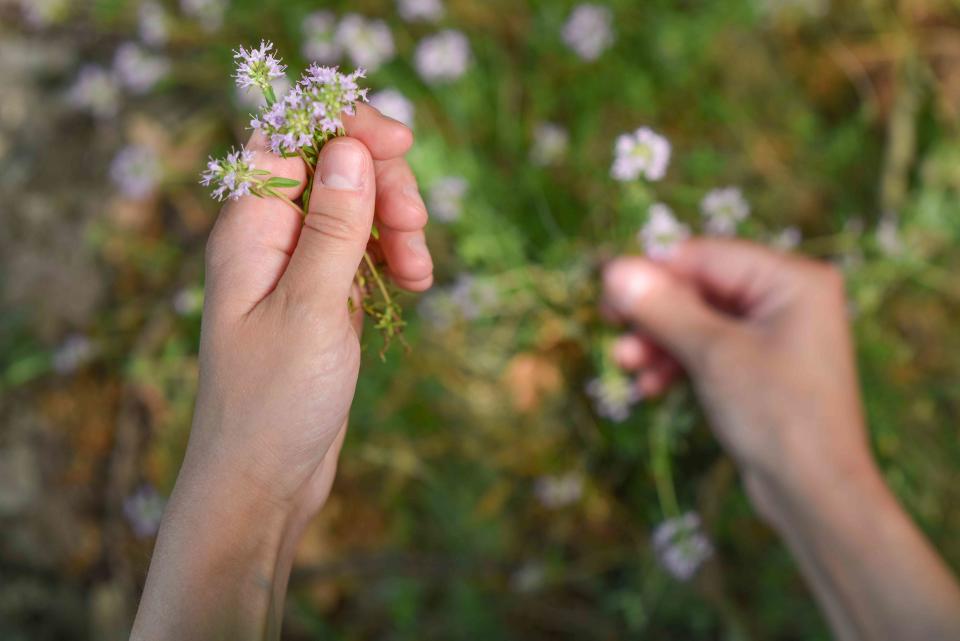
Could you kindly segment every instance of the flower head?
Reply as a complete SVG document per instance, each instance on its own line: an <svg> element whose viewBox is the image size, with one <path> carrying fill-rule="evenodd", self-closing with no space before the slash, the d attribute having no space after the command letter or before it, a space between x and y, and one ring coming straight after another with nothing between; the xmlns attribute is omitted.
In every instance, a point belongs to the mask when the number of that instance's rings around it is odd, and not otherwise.
<svg viewBox="0 0 960 641"><path fill-rule="evenodd" d="M655 259L668 256L678 244L687 239L690 235L689 228L677 220L669 206L662 203L654 203L649 209L647 221L638 234L638 239L643 247L646 254Z"/></svg>
<svg viewBox="0 0 960 641"><path fill-rule="evenodd" d="M738 224L750 215L750 207L739 188L733 187L711 190L701 202L700 209L705 221L705 227L708 233L715 235L726 236L735 234Z"/></svg>
<svg viewBox="0 0 960 641"><path fill-rule="evenodd" d="M413 127L415 110L414 104L396 89L385 89L371 95L369 99L369 104L377 109L383 114L400 122L411 128Z"/></svg>
<svg viewBox="0 0 960 641"><path fill-rule="evenodd" d="M437 84L458 79L466 72L470 62L471 55L469 42L464 34L456 30L448 29L429 37L424 38L418 45L415 51L415 65L419 74L427 83Z"/></svg>
<svg viewBox="0 0 960 641"><path fill-rule="evenodd" d="M647 127L641 127L634 132L620 135L617 139L615 145L615 158L611 170L612 177L619 181L630 181L635 180L642 175L651 181L660 181L664 176L668 166L671 154L671 146L668 140Z"/></svg>
<svg viewBox="0 0 960 641"><path fill-rule="evenodd" d="M612 27L612 15L610 9L604 6L588 3L579 5L574 9L563 28L562 37L565 43L584 60L591 61L595 60L607 49L612 45L614 39Z"/></svg>
<svg viewBox="0 0 960 641"><path fill-rule="evenodd" d="M68 92L67 101L77 108L83 109L100 118L107 118L115 115L119 107L120 91L114 75L102 67L90 64L81 68L73 85Z"/></svg>
<svg viewBox="0 0 960 641"><path fill-rule="evenodd" d="M342 48L336 37L336 17L331 11L321 10L307 15L302 24L303 34L303 40L302 53L306 59L324 64L330 64L336 62L342 54Z"/></svg>
<svg viewBox="0 0 960 641"><path fill-rule="evenodd" d="M562 475L552 476L544 476L537 479L534 489L534 493L542 506L548 509L559 509L574 504L582 498L584 481L582 475L576 472L570 472Z"/></svg>
<svg viewBox="0 0 960 641"><path fill-rule="evenodd" d="M201 184L207 186L215 186L212 196L217 200L222 201L226 198L234 200L251 193L251 189L257 182L253 160L254 155L252 151L244 149L241 145L240 150L232 150L225 159L216 159L210 158L206 171L201 174Z"/></svg>
<svg viewBox="0 0 960 641"><path fill-rule="evenodd" d="M436 22L442 18L445 12L443 4L441 0L397 0L398 13L405 22Z"/></svg>
<svg viewBox="0 0 960 641"><path fill-rule="evenodd" d="M328 67L312 64L295 87L280 100L252 120L251 125L267 134L271 150L278 154L295 154L300 149L319 144L343 131L342 114L354 115L357 100L366 100L366 89L361 89L357 81L365 75L364 69L358 69L350 74L342 74L334 67Z"/></svg>
<svg viewBox="0 0 960 641"><path fill-rule="evenodd" d="M169 61L163 57L149 53L136 44L127 42L119 46L115 53L113 70L117 78L125 87L135 94L142 94L147 92L169 73L170 65Z"/></svg>
<svg viewBox="0 0 960 641"><path fill-rule="evenodd" d="M796 249L802 240L802 232L797 226L790 226L785 228L778 233L771 239L771 243L774 248L783 251L790 251Z"/></svg>
<svg viewBox="0 0 960 641"><path fill-rule="evenodd" d="M615 422L622 422L627 419L633 406L641 400L641 396L634 382L628 377L619 371L611 370L603 373L600 377L590 380L587 384L585 390L593 401L597 414Z"/></svg>
<svg viewBox="0 0 960 641"><path fill-rule="evenodd" d="M569 144L569 135L566 129L553 123L539 123L534 131L533 145L530 152L531 160L539 166L547 166L555 164L566 154Z"/></svg>
<svg viewBox="0 0 960 641"><path fill-rule="evenodd" d="M460 176L445 176L434 183L429 190L428 199L428 210L434 218L440 222L448 223L457 220L460 216L462 210L463 200L467 192L469 185L466 179Z"/></svg>
<svg viewBox="0 0 960 641"><path fill-rule="evenodd" d="M394 39L388 26L383 20L375 19L369 19L357 14L348 14L341 20L336 32L336 41L350 59L354 65L367 69L372 72L394 57L395 53Z"/></svg>
<svg viewBox="0 0 960 641"><path fill-rule="evenodd" d="M138 12L138 32L141 40L149 46L158 46L166 44L169 37L169 19L166 12L160 4L154 0L147 0L140 4Z"/></svg>
<svg viewBox="0 0 960 641"><path fill-rule="evenodd" d="M237 62L237 68L235 76L237 86L242 89L255 86L260 88L264 93L268 93L272 90L271 81L284 76L285 68L281 61L272 54L273 44L262 40L258 49L247 49L241 46L234 52L234 57Z"/></svg>
<svg viewBox="0 0 960 641"><path fill-rule="evenodd" d="M219 30L223 23L227 0L180 0L180 5L184 14L197 20L202 28L209 33Z"/></svg>
<svg viewBox="0 0 960 641"><path fill-rule="evenodd" d="M157 533L166 505L166 501L151 485L143 485L123 501L123 512L135 535L139 538L148 538L153 536Z"/></svg>
<svg viewBox="0 0 960 641"><path fill-rule="evenodd" d="M110 167L110 176L112 180L124 196L136 200L142 199L150 195L156 187L160 173L160 166L156 153L149 147L141 145L131 145L122 149L114 158Z"/></svg>
<svg viewBox="0 0 960 641"><path fill-rule="evenodd" d="M87 336L80 334L72 334L62 344L58 346L53 355L52 364L54 371L62 375L71 374L89 362L97 354L97 347Z"/></svg>
<svg viewBox="0 0 960 641"><path fill-rule="evenodd" d="M689 512L681 516L669 519L658 525L654 531L652 539L654 551L662 567L672 576L681 581L686 581L693 577L702 565L713 553L713 546L702 531L700 517L695 513Z"/></svg>

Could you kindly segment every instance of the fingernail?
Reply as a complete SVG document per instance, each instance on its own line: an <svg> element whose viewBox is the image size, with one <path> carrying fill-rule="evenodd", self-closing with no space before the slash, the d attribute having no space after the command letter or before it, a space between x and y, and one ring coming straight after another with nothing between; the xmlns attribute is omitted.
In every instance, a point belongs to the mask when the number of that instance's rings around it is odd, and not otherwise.
<svg viewBox="0 0 960 641"><path fill-rule="evenodd" d="M408 183L402 187L401 191L408 200L414 205L425 210L425 205L417 185L414 183Z"/></svg>
<svg viewBox="0 0 960 641"><path fill-rule="evenodd" d="M431 260L430 253L424 239L419 236L415 236L408 239L406 243L409 249L419 257L426 260Z"/></svg>
<svg viewBox="0 0 960 641"><path fill-rule="evenodd" d="M363 153L355 144L339 143L332 143L323 151L320 172L321 181L324 186L338 190L359 190L363 185L363 176L365 168L365 158Z"/></svg>
<svg viewBox="0 0 960 641"><path fill-rule="evenodd" d="M637 265L618 262L608 267L604 275L604 281L606 292L606 300L613 306L622 311L628 311L634 308L637 302L650 291L654 283L654 277L649 271Z"/></svg>

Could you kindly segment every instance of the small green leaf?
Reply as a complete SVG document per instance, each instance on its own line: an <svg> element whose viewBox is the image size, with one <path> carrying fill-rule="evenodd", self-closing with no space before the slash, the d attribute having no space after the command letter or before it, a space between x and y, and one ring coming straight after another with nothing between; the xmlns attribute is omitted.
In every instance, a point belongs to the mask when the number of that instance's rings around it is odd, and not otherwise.
<svg viewBox="0 0 960 641"><path fill-rule="evenodd" d="M371 235L374 240L379 240L380 238L380 233L375 224L371 229Z"/></svg>
<svg viewBox="0 0 960 641"><path fill-rule="evenodd" d="M300 181L292 179L274 176L269 179L265 182L265 186L271 188L290 188L297 187L301 184Z"/></svg>

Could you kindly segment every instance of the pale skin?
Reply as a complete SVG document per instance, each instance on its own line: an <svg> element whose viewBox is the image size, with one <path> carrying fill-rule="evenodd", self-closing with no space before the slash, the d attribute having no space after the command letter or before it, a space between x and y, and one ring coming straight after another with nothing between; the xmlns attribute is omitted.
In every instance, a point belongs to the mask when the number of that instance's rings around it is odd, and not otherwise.
<svg viewBox="0 0 960 641"><path fill-rule="evenodd" d="M321 510L331 490L359 372L361 318L346 307L374 220L382 233L378 249L395 284L419 292L432 285L432 262L422 234L428 215L404 156L412 143L410 130L364 106L345 122L348 136L329 143L322 152L307 219L281 200L246 197L223 208L207 247L207 285L200 353L200 386L189 447L162 524L132 636L145 641L278 639L292 559L306 524ZM960 639L960 593L951 574L887 490L869 453L846 317L841 278L825 266L744 243L700 240L687 243L664 262L625 257L609 265L604 276L604 308L630 329L615 347L615 356L647 397L662 393L684 372L690 377L719 440L738 465L745 487L761 515L785 537L838 639ZM272 157L255 136L256 166L302 181L307 171L301 160Z"/></svg>

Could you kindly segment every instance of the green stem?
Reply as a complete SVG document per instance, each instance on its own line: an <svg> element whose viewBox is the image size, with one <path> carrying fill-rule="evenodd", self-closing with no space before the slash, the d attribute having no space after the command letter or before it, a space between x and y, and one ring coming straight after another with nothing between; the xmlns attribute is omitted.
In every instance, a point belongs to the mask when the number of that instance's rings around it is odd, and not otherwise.
<svg viewBox="0 0 960 641"><path fill-rule="evenodd" d="M651 466L660 505L665 516L670 517L680 516L680 509L672 479L671 458L666 424L668 413L661 409L655 423L649 432L650 436Z"/></svg>
<svg viewBox="0 0 960 641"><path fill-rule="evenodd" d="M277 198L283 201L300 213L301 217L305 217L306 214L303 208L284 195L271 188L262 188L263 193Z"/></svg>
<svg viewBox="0 0 960 641"><path fill-rule="evenodd" d="M393 314L394 304L392 298L375 265L368 251L364 253L364 259L370 271L373 278L385 301L387 309L387 313Z"/></svg>

